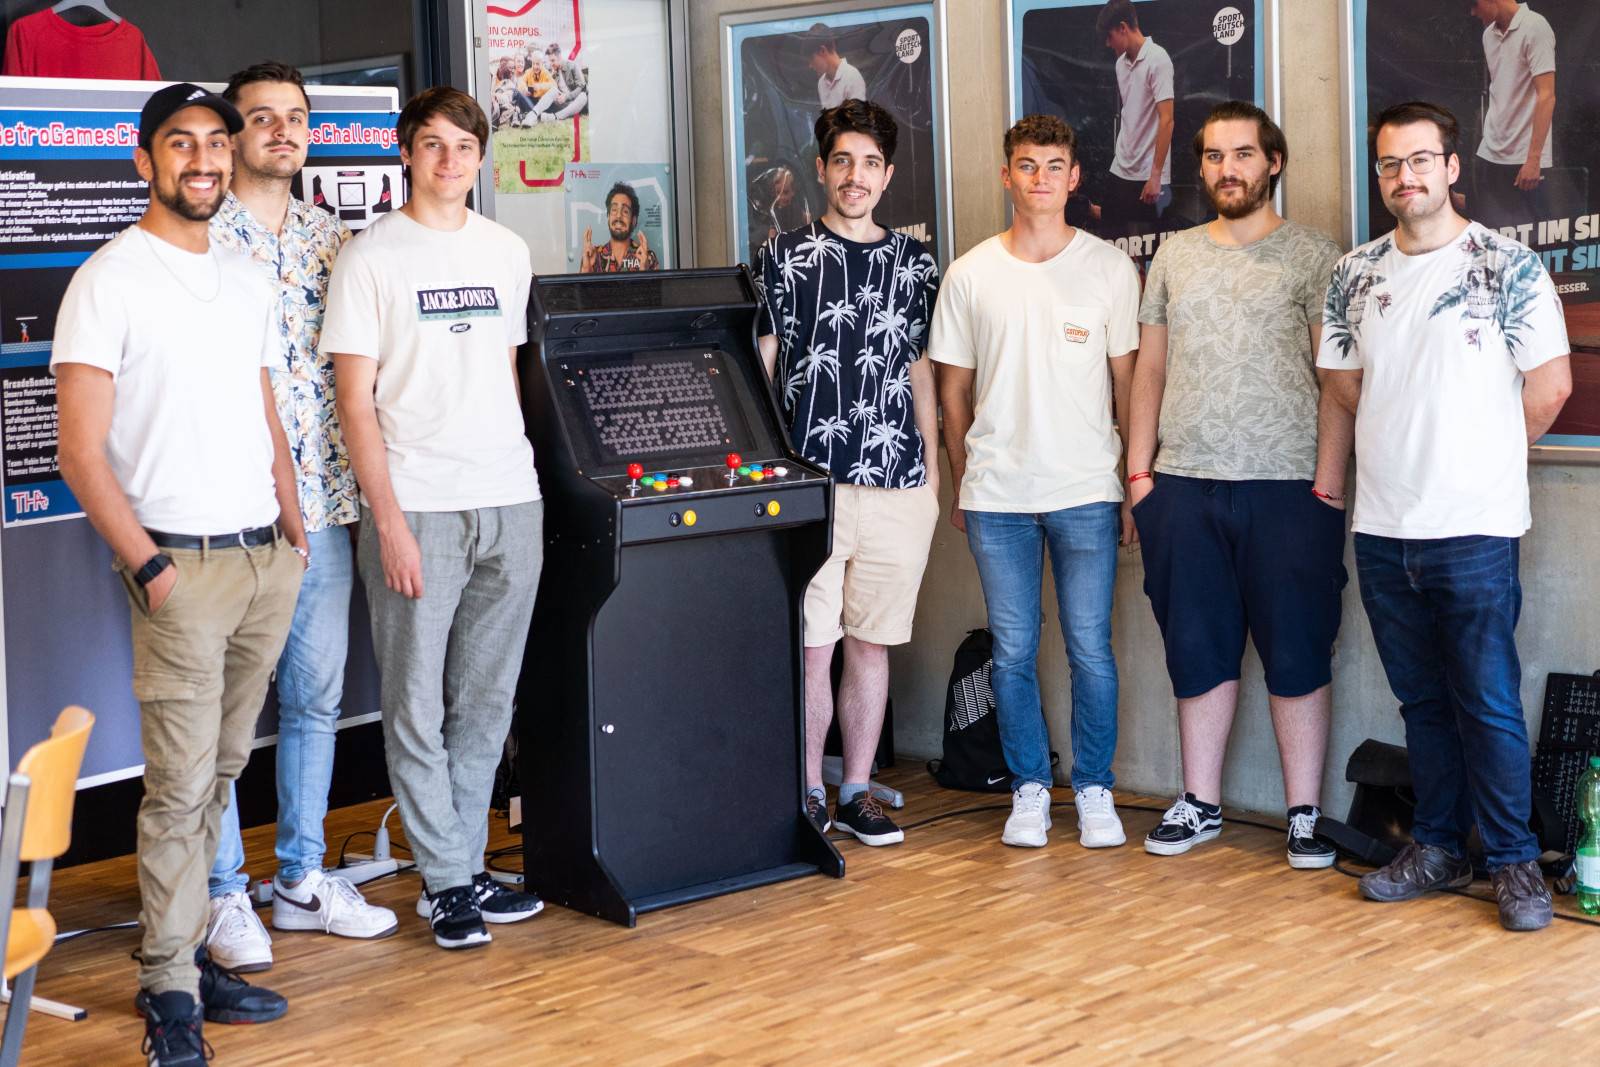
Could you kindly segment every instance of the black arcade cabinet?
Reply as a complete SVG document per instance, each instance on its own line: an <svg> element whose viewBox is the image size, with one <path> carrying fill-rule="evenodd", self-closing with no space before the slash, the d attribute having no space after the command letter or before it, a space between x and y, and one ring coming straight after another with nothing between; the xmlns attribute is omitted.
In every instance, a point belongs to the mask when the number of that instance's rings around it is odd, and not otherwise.
<svg viewBox="0 0 1600 1067"><path fill-rule="evenodd" d="M545 503L546 555L518 695L525 868L532 889L552 902L632 926L639 913L814 873L843 876L843 859L803 813L802 601L806 587L830 551L832 487L826 473L788 447L755 343L756 294L748 272L736 269L561 276L534 280L529 303L529 340L518 356L524 407Z"/></svg>

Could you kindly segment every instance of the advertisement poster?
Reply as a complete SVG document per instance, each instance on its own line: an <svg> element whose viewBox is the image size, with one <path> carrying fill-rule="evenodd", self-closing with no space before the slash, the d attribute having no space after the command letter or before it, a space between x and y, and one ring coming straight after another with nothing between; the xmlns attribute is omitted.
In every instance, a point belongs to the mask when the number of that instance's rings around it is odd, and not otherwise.
<svg viewBox="0 0 1600 1067"><path fill-rule="evenodd" d="M730 25L727 100L733 109L730 188L733 255L735 262L750 262L754 250L774 234L809 224L825 212L826 205L818 178L814 126L820 111L859 95L888 109L899 127L891 181L873 215L878 224L916 238L944 262L949 260L944 212L944 136L936 75L937 49L933 4L844 11L807 18Z"/></svg>
<svg viewBox="0 0 1600 1067"><path fill-rule="evenodd" d="M1165 237L1215 218L1201 181L1191 142L1213 106L1227 99L1243 99L1266 108L1264 0L1139 0L1132 7L1138 26L1119 29L1111 39L1097 31L1105 0L1013 0L1012 122L1027 114L1055 114L1076 131L1082 183L1067 207L1069 221L1117 245L1136 261L1142 273ZM1172 130L1162 146L1162 118L1170 110ZM1159 176L1154 171L1159 150L1165 149Z"/></svg>
<svg viewBox="0 0 1600 1067"><path fill-rule="evenodd" d="M667 166L659 164L582 164L568 166L565 183L567 250L567 270L572 273L594 273L675 268L676 264L675 239L671 232L668 200L671 188Z"/></svg>
<svg viewBox="0 0 1600 1067"><path fill-rule="evenodd" d="M138 708L127 682L132 667L127 602L105 544L90 526L58 472L56 384L48 369L59 306L72 274L97 248L142 217L149 191L132 164L140 109L154 86L143 83L105 81L59 84L35 79L8 79L0 89L0 500L3 504L6 729L14 753L46 734L55 712L70 702L92 707L99 719L86 754L80 783L88 785L138 775L141 765ZM392 89L313 88L304 197L358 229L403 200ZM366 714L377 707L375 681L364 620L352 621L352 656L343 706L346 714ZM259 727L267 735L275 729L275 703Z"/></svg>
<svg viewBox="0 0 1600 1067"><path fill-rule="evenodd" d="M496 193L560 192L567 165L589 159L590 127L588 64L583 52L580 0L505 0L487 5L487 34L484 41L491 100L489 110Z"/></svg>
<svg viewBox="0 0 1600 1067"><path fill-rule="evenodd" d="M1462 128L1458 151L1463 173L1453 190L1457 211L1526 244L1541 255L1563 298L1572 348L1574 392L1541 445L1600 448L1600 185L1600 5L1591 0L1535 0L1521 6L1508 26L1485 25L1469 3L1442 4L1432 0L1350 0L1355 79L1350 147L1356 162L1354 240L1359 244L1394 229L1394 221L1382 203L1367 138L1367 125L1381 110L1396 103L1424 99L1454 113ZM1554 102L1548 133L1534 154L1533 139L1540 81L1553 90Z"/></svg>

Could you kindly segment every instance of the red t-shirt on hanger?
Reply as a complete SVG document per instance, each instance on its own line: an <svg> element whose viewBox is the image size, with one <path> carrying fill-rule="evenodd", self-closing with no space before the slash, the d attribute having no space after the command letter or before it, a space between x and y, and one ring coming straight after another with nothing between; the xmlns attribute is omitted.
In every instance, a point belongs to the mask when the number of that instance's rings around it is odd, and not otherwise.
<svg viewBox="0 0 1600 1067"><path fill-rule="evenodd" d="M7 38L0 75L156 81L161 79L159 69L141 31L128 20L85 27L75 26L48 9L22 18L13 23Z"/></svg>

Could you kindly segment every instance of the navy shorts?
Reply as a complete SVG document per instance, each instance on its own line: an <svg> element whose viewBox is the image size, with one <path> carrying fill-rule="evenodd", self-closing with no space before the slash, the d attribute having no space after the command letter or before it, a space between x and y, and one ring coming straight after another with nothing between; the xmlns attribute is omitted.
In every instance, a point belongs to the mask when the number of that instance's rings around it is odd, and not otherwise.
<svg viewBox="0 0 1600 1067"><path fill-rule="evenodd" d="M1341 593L1349 577L1343 564L1346 514L1315 497L1307 480L1222 481L1155 474L1153 490L1133 509L1145 568L1144 587L1163 635L1168 669L1178 699L1198 697L1225 682L1239 679L1247 631L1262 659L1269 694L1287 698L1303 696L1331 682L1332 649L1341 620Z"/></svg>

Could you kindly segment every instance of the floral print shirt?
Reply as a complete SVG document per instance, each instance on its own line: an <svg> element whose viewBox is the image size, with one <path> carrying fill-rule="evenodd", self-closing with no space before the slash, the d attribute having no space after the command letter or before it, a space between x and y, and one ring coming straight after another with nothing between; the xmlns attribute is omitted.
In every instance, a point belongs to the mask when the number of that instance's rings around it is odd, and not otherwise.
<svg viewBox="0 0 1600 1067"><path fill-rule="evenodd" d="M281 312L278 321L286 352L285 364L269 370L277 406L295 465L302 513L307 533L354 522L358 516L358 492L336 413L333 357L319 350L327 287L337 252L352 233L336 216L293 198L281 234L274 234L251 215L230 190L210 226L211 235L219 244L251 257L275 283Z"/></svg>

